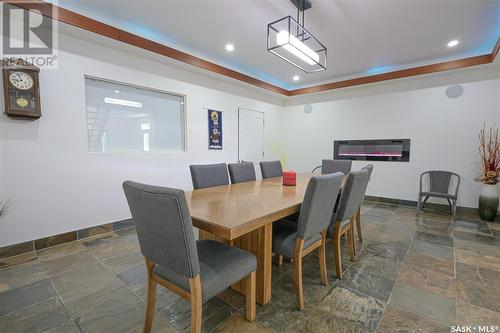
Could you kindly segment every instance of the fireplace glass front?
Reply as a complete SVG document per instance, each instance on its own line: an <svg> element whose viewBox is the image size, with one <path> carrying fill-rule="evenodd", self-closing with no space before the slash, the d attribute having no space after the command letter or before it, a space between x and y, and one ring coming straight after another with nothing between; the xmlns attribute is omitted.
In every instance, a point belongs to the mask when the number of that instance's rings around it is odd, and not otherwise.
<svg viewBox="0 0 500 333"><path fill-rule="evenodd" d="M334 140L334 159L347 160L387 161L395 161L408 162L410 157L410 139L378 139L374 140Z"/></svg>

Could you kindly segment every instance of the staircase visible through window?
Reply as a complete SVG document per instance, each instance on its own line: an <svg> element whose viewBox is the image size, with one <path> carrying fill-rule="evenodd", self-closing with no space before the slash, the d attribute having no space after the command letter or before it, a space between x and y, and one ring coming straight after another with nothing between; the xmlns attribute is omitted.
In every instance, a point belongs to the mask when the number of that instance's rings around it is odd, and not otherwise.
<svg viewBox="0 0 500 333"><path fill-rule="evenodd" d="M85 81L86 85L86 106L88 141L88 148L90 152L158 152L183 151L185 147L185 131L184 96L145 88L87 77Z"/></svg>

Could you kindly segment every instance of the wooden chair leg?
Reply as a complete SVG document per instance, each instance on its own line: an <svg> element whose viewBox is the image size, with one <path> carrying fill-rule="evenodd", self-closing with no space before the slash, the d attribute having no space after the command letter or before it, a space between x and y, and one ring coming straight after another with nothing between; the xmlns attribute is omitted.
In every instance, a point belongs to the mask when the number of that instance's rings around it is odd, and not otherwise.
<svg viewBox="0 0 500 333"><path fill-rule="evenodd" d="M334 246L333 246L335 261L337 278L342 280L342 268L341 257L340 240L341 236L340 231L340 223L337 222L335 226L334 234L333 239Z"/></svg>
<svg viewBox="0 0 500 333"><path fill-rule="evenodd" d="M353 261L355 260L355 256L354 239L354 226L352 220L347 231L347 243L349 252L350 260Z"/></svg>
<svg viewBox="0 0 500 333"><path fill-rule="evenodd" d="M246 279L245 283L246 305L246 312L245 316L246 320L251 322L256 319L256 273L252 272Z"/></svg>
<svg viewBox="0 0 500 333"><path fill-rule="evenodd" d="M283 263L283 256L278 254L275 254L275 263L277 266L281 266Z"/></svg>
<svg viewBox="0 0 500 333"><path fill-rule="evenodd" d="M355 233L354 226L353 224L351 228L352 230L352 247L354 256L354 260L356 258L357 254L355 239L354 235Z"/></svg>
<svg viewBox="0 0 500 333"><path fill-rule="evenodd" d="M326 230L321 233L322 238L322 242L320 248L319 258L320 264L321 280L323 285L327 285L328 283L327 271L326 264L326 236L327 232Z"/></svg>
<svg viewBox="0 0 500 333"><path fill-rule="evenodd" d="M144 333L150 333L152 329L153 320L156 300L157 284L153 279L152 275L152 271L155 265L151 260L145 258L146 262L147 272L147 296L146 307L145 320L143 330Z"/></svg>
<svg viewBox="0 0 500 333"><path fill-rule="evenodd" d="M190 288L191 304L191 333L201 333L202 311L202 293L200 277L198 274L196 277L189 279Z"/></svg>
<svg viewBox="0 0 500 333"><path fill-rule="evenodd" d="M353 258L350 260L355 261L356 255L357 255L355 237L355 228L357 228L356 222L356 218L355 216L355 220L352 221L350 229L351 229L351 234L352 246Z"/></svg>
<svg viewBox="0 0 500 333"><path fill-rule="evenodd" d="M294 264L294 279L296 295L296 299L297 307L300 311L304 309L303 284L302 286L302 252L304 243L303 239L298 238L296 241L295 247L294 260L293 258Z"/></svg>
<svg viewBox="0 0 500 333"><path fill-rule="evenodd" d="M360 211L360 209L359 208L355 218L357 230L358 238L360 242L363 242L361 226Z"/></svg>

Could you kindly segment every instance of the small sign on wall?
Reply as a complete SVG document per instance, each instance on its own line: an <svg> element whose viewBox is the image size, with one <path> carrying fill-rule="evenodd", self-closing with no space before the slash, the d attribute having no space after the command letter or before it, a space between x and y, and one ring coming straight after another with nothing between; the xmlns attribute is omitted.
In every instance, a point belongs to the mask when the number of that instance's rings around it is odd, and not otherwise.
<svg viewBox="0 0 500 333"><path fill-rule="evenodd" d="M209 145L209 149L218 150L222 150L223 148L222 142L223 138L222 127L222 112L208 109L208 129Z"/></svg>

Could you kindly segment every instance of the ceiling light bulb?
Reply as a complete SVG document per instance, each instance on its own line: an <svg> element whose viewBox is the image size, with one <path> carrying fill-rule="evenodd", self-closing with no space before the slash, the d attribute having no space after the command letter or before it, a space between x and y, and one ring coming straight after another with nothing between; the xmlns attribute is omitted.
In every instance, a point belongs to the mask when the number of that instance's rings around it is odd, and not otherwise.
<svg viewBox="0 0 500 333"><path fill-rule="evenodd" d="M457 40L453 40L451 41L446 45L449 47L453 47L459 44L459 41Z"/></svg>
<svg viewBox="0 0 500 333"><path fill-rule="evenodd" d="M276 40L277 44L284 47L288 51L307 63L311 65L314 65L319 62L319 56L316 52L311 49L301 41L294 36L283 30L279 32L276 36Z"/></svg>
<svg viewBox="0 0 500 333"><path fill-rule="evenodd" d="M294 77L293 75L293 80L296 81L297 81L301 78L297 75L295 75Z"/></svg>
<svg viewBox="0 0 500 333"><path fill-rule="evenodd" d="M234 49L234 45L232 44L226 44L225 49L227 50L225 51L232 52Z"/></svg>

